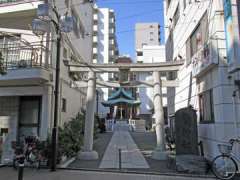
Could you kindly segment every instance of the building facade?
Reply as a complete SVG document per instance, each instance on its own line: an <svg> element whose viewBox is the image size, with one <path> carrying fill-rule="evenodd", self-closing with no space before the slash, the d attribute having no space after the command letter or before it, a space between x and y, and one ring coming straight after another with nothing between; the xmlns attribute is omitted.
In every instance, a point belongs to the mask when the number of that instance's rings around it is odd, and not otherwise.
<svg viewBox="0 0 240 180"><path fill-rule="evenodd" d="M5 75L0 76L0 131L2 147L1 160L4 163L10 162L14 151L11 148L11 142L17 140L21 137L31 135L38 136L42 141L46 139L52 127L53 121L54 93L56 54L56 33L52 24L48 24L50 31L41 36L37 36L33 33L31 28L32 20L37 17L37 11L38 5L44 3L44 1L38 0L23 1L19 0L17 1L5 1L0 3L0 50L6 71ZM79 112L85 108L86 89L75 89L71 88L71 80L78 75L68 73L68 67L64 64L69 61L77 61L92 62L92 37L86 35L92 32L92 22L93 4L84 1L80 3L76 0L70 1L60 1L48 1L51 7L56 6L58 13L64 15L66 12L74 18L74 25L73 32L66 34L62 34L60 59L61 63L60 80L60 102L58 122L60 126L67 122Z"/></svg>
<svg viewBox="0 0 240 180"><path fill-rule="evenodd" d="M164 45L160 45L160 27L159 23L137 23L135 26L135 41L136 59L137 63L149 63L164 62L166 61L165 54L165 47ZM148 87L144 88L138 88L137 92L139 97L140 101L146 103L141 103L140 108L139 106L138 113L139 117L146 120L147 122L147 128L151 128L154 123L154 119L153 98L153 88L151 87ZM137 79L141 81L145 81L152 80L152 74L150 73L142 73L137 75ZM163 99L163 104L165 108L165 113L167 109L167 107L166 109L167 103L166 98ZM166 88L163 88L163 94L166 94Z"/></svg>
<svg viewBox="0 0 240 180"><path fill-rule="evenodd" d="M146 120L147 124L147 126L149 129L153 127L155 123L154 122L154 118L153 93L153 88L151 87L146 87L144 88L138 88L138 95L141 102L140 106L138 110L138 114L140 118ZM165 53L165 46L163 45L159 45L153 46L147 45L142 47L142 54L141 61L138 61L138 63L153 63L166 62ZM149 81L153 80L152 78L152 74L150 71L149 73L143 72L145 73L138 74L137 77L139 81ZM167 119L167 99L166 97L167 93L167 89L168 88L164 87L162 88L163 98L164 96L163 101L164 111L166 119ZM162 73L161 75L162 77L161 78L162 80L166 80L166 74Z"/></svg>
<svg viewBox="0 0 240 180"><path fill-rule="evenodd" d="M104 8L98 8L96 5L94 8L93 22L94 20L93 31L93 63L97 63L101 64L106 63L114 63L116 58L118 54L118 47L115 32L116 32L115 21L115 14L113 10L112 9ZM100 88L96 91L98 91L97 96L97 114L102 117L106 117L107 113L109 113L109 108L102 106L101 102L106 101L108 101L107 100L109 96L109 88ZM98 78L104 81L108 81L112 79L114 75L107 73L103 73L98 75Z"/></svg>
<svg viewBox="0 0 240 180"><path fill-rule="evenodd" d="M174 113L179 109L191 106L196 110L198 118L198 140L202 142L205 157L210 159L219 154L217 144L227 142L231 138L239 136L239 97L233 97L234 90L236 89L235 82L235 77L229 74L229 66L227 60L226 38L225 34L228 30L225 31L224 8L224 1L220 0L207 0L201 1L179 0L164 0L165 31L166 55L167 60L178 61L184 61L184 65L180 69L178 73L168 73L168 80L177 78L180 83L178 88L168 88L168 112L170 122L174 123ZM239 25L233 28L239 29ZM240 41L238 36L237 41Z"/></svg>
<svg viewBox="0 0 240 180"><path fill-rule="evenodd" d="M159 23L136 23L135 28L135 47L136 51L137 61L140 62L142 61L143 51L143 47L148 45L151 46L160 45L160 27Z"/></svg>

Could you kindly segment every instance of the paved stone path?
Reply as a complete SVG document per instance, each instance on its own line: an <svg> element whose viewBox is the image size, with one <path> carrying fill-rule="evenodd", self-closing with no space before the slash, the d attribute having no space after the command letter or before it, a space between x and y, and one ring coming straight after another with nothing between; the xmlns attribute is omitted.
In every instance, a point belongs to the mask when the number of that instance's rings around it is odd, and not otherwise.
<svg viewBox="0 0 240 180"><path fill-rule="evenodd" d="M24 180L114 180L147 180L200 180L213 180L216 178L208 178L204 177L200 178L201 177L187 176L167 175L154 175L126 173L116 173L106 172L84 171L62 170L58 170L55 172L51 172L48 170L24 169ZM12 168L0 168L0 180L17 180L17 171Z"/></svg>
<svg viewBox="0 0 240 180"><path fill-rule="evenodd" d="M132 138L128 131L129 129L128 125L125 123L117 123L114 128L114 133L105 153L101 162L99 168L104 169L108 169L119 168L119 149L121 149L122 163L122 168L131 169L142 169L140 168L148 169L149 167L148 163L147 162L135 143Z"/></svg>

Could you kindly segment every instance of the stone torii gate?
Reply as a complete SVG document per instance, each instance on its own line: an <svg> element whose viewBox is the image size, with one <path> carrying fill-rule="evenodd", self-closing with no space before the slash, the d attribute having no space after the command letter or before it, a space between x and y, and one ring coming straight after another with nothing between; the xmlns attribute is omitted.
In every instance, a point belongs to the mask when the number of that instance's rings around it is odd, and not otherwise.
<svg viewBox="0 0 240 180"><path fill-rule="evenodd" d="M178 80L173 80L165 81L161 80L161 72L169 72L178 71L180 67L184 63L181 61L176 61L172 62L150 63L133 64L135 63L129 64L118 63L116 64L86 64L68 63L70 73L71 72L83 72L88 73L88 81L74 81L75 87L81 88L83 87L87 87L87 97L86 112L85 123L84 140L84 144L83 151L79 152L78 159L91 160L98 159L98 153L93 150L93 144L94 122L94 113L96 90L97 87L120 87L121 85L117 82L109 82L101 81L96 79L96 73L118 73L124 70L124 71L140 73L143 72L153 72L153 81L132 81L127 85L122 87L153 87L154 93L153 102L155 111L156 129L156 136L157 138L156 147L152 154L152 158L160 160L165 160L167 157L167 153L165 149L164 122L164 114L162 100L162 87L178 87Z"/></svg>

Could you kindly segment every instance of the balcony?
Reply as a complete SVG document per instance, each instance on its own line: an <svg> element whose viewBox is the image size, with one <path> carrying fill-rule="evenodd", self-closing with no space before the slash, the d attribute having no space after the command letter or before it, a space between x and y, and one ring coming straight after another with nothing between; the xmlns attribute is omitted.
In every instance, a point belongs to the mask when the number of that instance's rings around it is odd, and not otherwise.
<svg viewBox="0 0 240 180"><path fill-rule="evenodd" d="M98 54L98 50L95 46L93 49L93 55Z"/></svg>
<svg viewBox="0 0 240 180"><path fill-rule="evenodd" d="M205 44L204 47L199 50L192 58L192 69L193 77L199 77L203 75L212 68L216 66L219 62L218 53L217 40L213 40L208 43Z"/></svg>
<svg viewBox="0 0 240 180"><path fill-rule="evenodd" d="M98 43L98 36L93 36L93 46L96 47Z"/></svg>
<svg viewBox="0 0 240 180"><path fill-rule="evenodd" d="M98 22L98 14L94 14L93 17L94 24L97 24Z"/></svg>
<svg viewBox="0 0 240 180"><path fill-rule="evenodd" d="M37 9L38 5L44 2L43 0L0 0L0 7L1 9L0 14L4 14L8 13L13 12L25 11L26 12L30 10L34 10ZM8 7L11 6L11 8Z"/></svg>
<svg viewBox="0 0 240 180"><path fill-rule="evenodd" d="M96 32L98 32L98 25L94 25L93 27L93 31Z"/></svg>
<svg viewBox="0 0 240 180"><path fill-rule="evenodd" d="M32 46L28 45L18 42L13 42L15 43L0 44L0 51L2 55L1 60L2 68L6 71L5 75L0 76L0 86L18 85L29 84L33 85L46 82L50 80L50 73L49 69L50 65L44 61L46 49L43 46L39 45Z"/></svg>
<svg viewBox="0 0 240 180"><path fill-rule="evenodd" d="M109 50L109 55L110 57L114 57L115 55L115 51L113 50Z"/></svg>
<svg viewBox="0 0 240 180"><path fill-rule="evenodd" d="M110 39L109 42L110 48L114 48L115 46L115 40L114 39Z"/></svg>
<svg viewBox="0 0 240 180"><path fill-rule="evenodd" d="M0 6L12 5L21 4L27 3L31 3L39 1L44 1L42 0L0 0Z"/></svg>

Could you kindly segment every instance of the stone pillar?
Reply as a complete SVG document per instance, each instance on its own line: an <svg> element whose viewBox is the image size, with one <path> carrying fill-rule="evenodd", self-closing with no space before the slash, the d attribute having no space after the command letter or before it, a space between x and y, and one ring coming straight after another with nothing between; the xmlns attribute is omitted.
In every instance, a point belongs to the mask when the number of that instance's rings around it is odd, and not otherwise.
<svg viewBox="0 0 240 180"><path fill-rule="evenodd" d="M85 125L84 136L84 146L82 151L78 154L78 158L80 159L87 160L93 160L98 159L98 153L95 151L93 151L93 143L94 125L94 115L96 92L96 76L94 72L90 71L88 74L88 83L86 109Z"/></svg>
<svg viewBox="0 0 240 180"><path fill-rule="evenodd" d="M153 84L154 95L153 99L155 115L155 121L156 127L155 132L156 130L157 144L156 148L152 153L152 158L155 159L162 160L166 160L167 158L167 154L165 151L165 141L164 122L164 115L162 99L162 88L161 81L160 72L155 71L154 73L153 71L153 76L154 86Z"/></svg>

